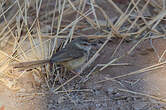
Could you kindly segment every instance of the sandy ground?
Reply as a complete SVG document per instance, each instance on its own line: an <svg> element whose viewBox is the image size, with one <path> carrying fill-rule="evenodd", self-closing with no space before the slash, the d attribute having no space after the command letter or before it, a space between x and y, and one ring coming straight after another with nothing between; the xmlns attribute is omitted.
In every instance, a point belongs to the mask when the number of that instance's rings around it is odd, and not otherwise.
<svg viewBox="0 0 166 110"><path fill-rule="evenodd" d="M147 72L136 75L126 76L128 77L119 78L113 81L108 81L96 84L98 81L102 80L106 77L111 78L132 72L140 69L157 63L158 59L156 54L153 49L151 49L150 41L146 40L138 46L134 52L130 55L122 59L116 63L128 63L131 65L125 66L109 66L104 70L98 73L93 74L89 77L91 78L85 82L80 82L81 78L77 78L70 83L64 86L67 90L72 89L81 91L75 92L68 92L68 96L65 92L55 94L52 90L46 91L41 90L41 87L46 87L44 82L42 85L34 81L34 76L31 72L22 76L19 80L18 84L21 89L19 91L10 89L5 86L1 85L0 88L0 104L5 106L5 110L47 110L73 110L71 109L80 110L90 110L94 109L99 110L99 109L106 110L133 110L151 110L155 108L157 109L164 110L166 106L165 103L163 103L147 96L141 95L139 94L148 94L153 96L162 97L166 95L166 90L165 86L166 80L165 72L166 74L166 69L164 66L163 68ZM107 63L111 58L113 51L119 42L121 40L111 40L105 47L102 51L100 57L89 67L92 68L97 64ZM160 56L165 49L165 45L166 41L162 39L156 39L153 44ZM128 43L124 42L115 56L120 55L129 50L136 42L130 42ZM88 74L89 69L81 76L84 77ZM130 91L136 92L136 94L128 92ZM66 75L69 77L71 75ZM96 47L93 50L95 51ZM56 86L58 87L58 83ZM127 92L124 90L128 90Z"/></svg>

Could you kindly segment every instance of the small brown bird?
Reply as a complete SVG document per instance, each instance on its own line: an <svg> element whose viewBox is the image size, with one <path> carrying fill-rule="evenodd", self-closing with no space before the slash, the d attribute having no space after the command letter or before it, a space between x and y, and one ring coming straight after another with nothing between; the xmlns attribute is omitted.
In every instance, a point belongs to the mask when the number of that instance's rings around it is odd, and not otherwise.
<svg viewBox="0 0 166 110"><path fill-rule="evenodd" d="M89 38L83 37L78 37L80 38L76 38L66 45L65 48L62 49L54 54L53 54L51 58L46 60L40 60L27 62L23 62L19 63L11 64L13 68L24 68L28 67L27 68L32 66L44 64L49 63L55 63L64 65L68 70L73 70L78 68L84 64L88 59L89 54L91 49L91 45L88 39Z"/></svg>

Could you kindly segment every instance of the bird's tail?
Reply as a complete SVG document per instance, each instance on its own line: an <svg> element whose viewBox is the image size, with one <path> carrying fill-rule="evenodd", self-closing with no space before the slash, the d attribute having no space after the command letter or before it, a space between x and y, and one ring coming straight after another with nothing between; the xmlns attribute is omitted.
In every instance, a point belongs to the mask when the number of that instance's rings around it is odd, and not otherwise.
<svg viewBox="0 0 166 110"><path fill-rule="evenodd" d="M50 62L50 60L38 60L34 61L24 62L17 63L13 63L9 65L12 66L14 68L24 68L33 67L33 66L45 64Z"/></svg>

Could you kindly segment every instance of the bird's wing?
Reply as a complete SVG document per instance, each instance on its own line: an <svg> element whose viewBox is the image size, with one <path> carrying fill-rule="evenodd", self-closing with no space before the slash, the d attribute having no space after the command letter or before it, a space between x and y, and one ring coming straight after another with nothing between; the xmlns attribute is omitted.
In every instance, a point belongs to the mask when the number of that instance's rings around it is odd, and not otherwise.
<svg viewBox="0 0 166 110"><path fill-rule="evenodd" d="M56 53L52 56L50 61L53 63L54 62L58 62L56 63L68 61L79 58L80 57L84 56L84 53L80 50L81 51L77 51L74 49L70 49L70 50L69 52L68 48L65 48L61 50Z"/></svg>

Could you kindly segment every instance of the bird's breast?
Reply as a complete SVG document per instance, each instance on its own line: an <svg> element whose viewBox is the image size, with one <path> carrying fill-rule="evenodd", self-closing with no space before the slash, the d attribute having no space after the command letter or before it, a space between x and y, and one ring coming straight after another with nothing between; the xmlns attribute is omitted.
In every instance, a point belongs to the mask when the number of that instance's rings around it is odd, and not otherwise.
<svg viewBox="0 0 166 110"><path fill-rule="evenodd" d="M82 56L84 57L79 58L69 61L63 63L63 64L68 70L72 70L76 69L80 67L86 62L87 58L87 56Z"/></svg>

